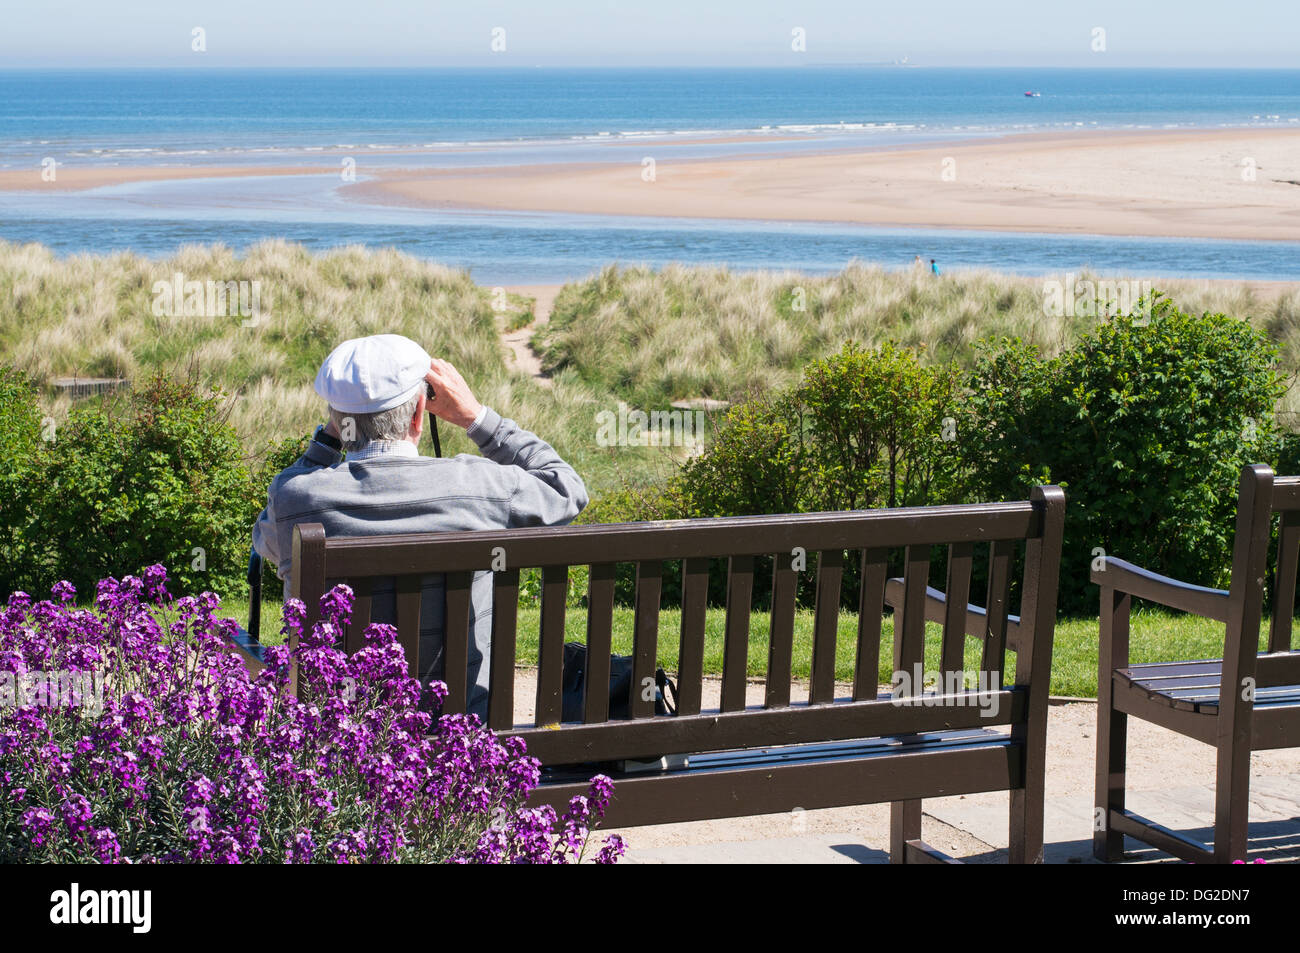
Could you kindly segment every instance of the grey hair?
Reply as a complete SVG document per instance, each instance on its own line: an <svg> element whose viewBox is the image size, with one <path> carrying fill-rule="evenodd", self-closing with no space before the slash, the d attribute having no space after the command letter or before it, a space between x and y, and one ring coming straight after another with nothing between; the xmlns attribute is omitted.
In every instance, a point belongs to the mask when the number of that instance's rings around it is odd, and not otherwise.
<svg viewBox="0 0 1300 953"><path fill-rule="evenodd" d="M374 413L345 413L330 406L330 416L339 432L344 451L354 451L374 440L402 440L407 437L410 422L417 410L421 396L418 391L410 400L396 407Z"/></svg>

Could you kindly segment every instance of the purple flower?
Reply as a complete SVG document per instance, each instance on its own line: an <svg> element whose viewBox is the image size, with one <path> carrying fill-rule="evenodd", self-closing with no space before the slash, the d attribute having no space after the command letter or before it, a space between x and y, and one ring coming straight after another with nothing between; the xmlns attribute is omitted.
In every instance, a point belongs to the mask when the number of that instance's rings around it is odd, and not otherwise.
<svg viewBox="0 0 1300 953"><path fill-rule="evenodd" d="M349 657L338 648L354 602L350 588L338 586L321 600L322 620L305 631L306 607L291 599L282 613L288 645L267 648L265 669L253 677L224 646L235 623L218 617L220 602L211 592L175 600L167 594L165 568L151 565L138 576L99 581L92 610L76 608L72 586L58 583L49 602L14 592L0 610L0 671L18 674L60 672L75 676L67 705L20 704L0 718L0 824L23 834L0 842L0 862L280 862L297 863L420 862L558 863L580 860L592 828L612 798L612 782L599 775L561 818L552 809L523 807L540 780L540 766L518 738L500 739L474 716L431 714L447 697L443 682L422 687L410 674L393 626L368 625L363 648ZM611 863L622 854L621 842L609 840L596 859ZM301 696L288 693L289 675L297 667Z"/></svg>
<svg viewBox="0 0 1300 953"><path fill-rule="evenodd" d="M606 865L615 863L625 854L626 846L622 838L616 834L607 836L596 858L596 863Z"/></svg>

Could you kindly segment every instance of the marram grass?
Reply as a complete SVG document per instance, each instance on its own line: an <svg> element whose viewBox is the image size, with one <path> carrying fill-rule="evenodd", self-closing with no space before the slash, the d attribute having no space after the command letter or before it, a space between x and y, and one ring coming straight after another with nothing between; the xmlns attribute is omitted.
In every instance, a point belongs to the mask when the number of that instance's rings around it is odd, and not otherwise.
<svg viewBox="0 0 1300 953"><path fill-rule="evenodd" d="M661 269L607 267L585 280L568 284L557 296L551 321L533 339L549 372L576 376L597 389L611 391L637 405L660 406L672 400L704 396L733 402L755 391L794 382L808 362L833 354L849 339L871 347L888 340L924 350L925 359L971 365L978 341L1014 336L1037 345L1047 357L1066 349L1099 320L1099 316L1054 314L1043 285L1048 280L1067 284L1067 274L1030 278L987 271L957 271L937 277L921 269L894 270L854 263L836 275L812 276L791 272L733 272L725 268L672 266ZM1274 299L1261 298L1246 283L1172 280L1153 284L1191 314L1210 310L1248 318L1281 345L1284 368L1300 367L1300 293L1289 292ZM1121 276L1077 273L1080 280L1128 280Z"/></svg>

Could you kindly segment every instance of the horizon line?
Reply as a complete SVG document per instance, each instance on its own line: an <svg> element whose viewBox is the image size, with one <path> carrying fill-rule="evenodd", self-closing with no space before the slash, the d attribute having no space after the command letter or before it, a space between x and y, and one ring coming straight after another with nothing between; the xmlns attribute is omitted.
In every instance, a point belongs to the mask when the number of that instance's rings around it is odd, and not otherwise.
<svg viewBox="0 0 1300 953"><path fill-rule="evenodd" d="M998 65L983 63L924 64L894 61L855 62L844 61L794 64L721 64L707 65L672 63L614 64L601 63L583 64L538 63L532 64L502 65L470 63L444 64L321 64L317 63L281 64L222 63L207 65L105 63L86 65L52 64L0 65L0 72L79 71L107 70L118 71L186 70L192 71L250 69L275 70L358 70L381 71L416 70L523 70L582 69L605 70L654 69L671 70L749 69L782 70L817 69L896 69L900 70L951 69L990 70L1031 69L1051 71L1081 70L1220 71L1226 70L1300 72L1300 66L1256 65L1205 66L1187 65L1068 65L1031 63Z"/></svg>

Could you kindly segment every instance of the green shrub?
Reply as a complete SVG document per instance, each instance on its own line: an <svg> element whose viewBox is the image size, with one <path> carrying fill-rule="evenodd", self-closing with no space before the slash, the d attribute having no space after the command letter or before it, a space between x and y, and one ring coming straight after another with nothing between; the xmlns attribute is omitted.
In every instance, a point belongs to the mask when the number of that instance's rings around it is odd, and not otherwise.
<svg viewBox="0 0 1300 953"><path fill-rule="evenodd" d="M785 390L760 395L729 410L709 447L688 461L664 489L627 489L592 504L583 522L737 516L918 505L950 499L957 490L956 467L955 431L959 378L953 365L921 365L917 352L889 344L867 350L850 341L836 355L809 364L800 383ZM755 569L755 600L761 608L770 594L771 559L759 559ZM663 604L674 605L680 597L680 565L667 563L664 570ZM726 561L716 560L711 571L710 602L725 603ZM616 592L619 603L630 604L635 592L631 567L620 567ZM854 602L858 567L849 561L842 591L846 605ZM810 603L814 592L813 574L802 574L799 600Z"/></svg>
<svg viewBox="0 0 1300 953"><path fill-rule="evenodd" d="M8 367L0 367L0 585L4 592L34 588L47 561L46 546L41 534L32 524L33 489L38 479L43 450L42 436L49 431L43 427L35 383L24 372Z"/></svg>
<svg viewBox="0 0 1300 953"><path fill-rule="evenodd" d="M1148 319L1117 317L1101 325L1057 358L1042 360L1034 348L1013 340L986 348L975 366L957 443L963 452L970 499L1023 499L1032 483L1055 482L1065 486L1068 499L1060 603L1063 612L1096 612L1097 591L1089 580L1089 566L1099 550L1196 584L1222 585L1228 579L1238 476L1243 465L1279 459L1279 435L1274 411L1284 386L1275 368L1276 348L1246 322L1220 314L1189 315L1157 297Z"/></svg>
<svg viewBox="0 0 1300 953"><path fill-rule="evenodd" d="M142 565L165 563L178 567L172 578L181 592L211 590L226 594L244 592L250 528L266 497L251 474L234 429L228 424L220 397L200 394L190 384L157 376L122 399L101 405L76 407L47 450L38 485L34 487L34 508L51 560L42 582L45 587L62 578L72 582L83 597L92 595L96 579L129 572Z"/></svg>
<svg viewBox="0 0 1300 953"><path fill-rule="evenodd" d="M955 417L959 379L952 365L921 365L917 352L887 344L869 351L850 341L835 356L809 364L800 383L788 390L758 397L730 412L710 448L683 466L679 483L693 515L724 516L787 512L808 512L926 504L953 496L956 484Z"/></svg>

